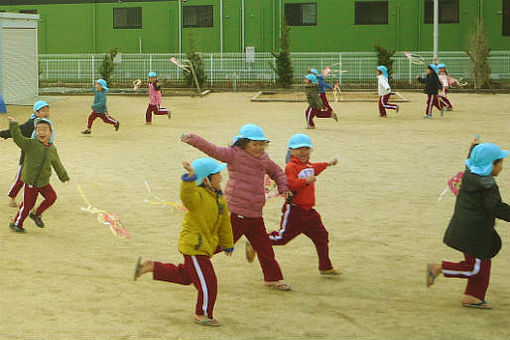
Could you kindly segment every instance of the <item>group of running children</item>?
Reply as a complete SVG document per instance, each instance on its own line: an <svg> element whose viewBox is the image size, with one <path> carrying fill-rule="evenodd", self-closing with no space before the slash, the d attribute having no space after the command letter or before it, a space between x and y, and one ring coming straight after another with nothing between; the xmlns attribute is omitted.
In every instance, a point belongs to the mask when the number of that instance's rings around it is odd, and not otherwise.
<svg viewBox="0 0 510 340"><path fill-rule="evenodd" d="M284 245L300 234L306 235L314 243L318 257L320 275L335 276L341 273L331 262L329 255L329 236L319 214L315 209L315 183L319 174L329 167L337 165L337 160L315 163L310 160L314 146L310 137L304 134L296 134L289 138L287 163L284 171L270 159L266 151L269 140L260 126L249 124L243 126L229 147L218 146L195 134L183 134L181 141L203 152L210 157L182 163L186 172L182 175L180 198L187 209L180 232L178 249L185 261L179 265L138 258L135 269L134 280L151 271L153 279L185 285L194 285L198 294L193 320L196 324L219 327L220 323L212 316L217 293L217 280L211 261L212 255L222 252L231 257L236 242L244 235L248 240L245 247L246 259L252 263L257 256L263 273L264 285L283 292L292 289L284 279L272 246ZM467 278L468 282L462 301L462 306L485 309L492 308L485 300L490 274L491 260L501 248L501 241L494 227L496 217L510 222L510 206L502 202L495 179L502 169L503 161L509 153L490 143L481 143L475 138L466 161L466 169L457 199L454 213L444 237L445 244L464 253L465 260L458 263L447 262L427 264L427 286L431 286L441 273L446 277ZM56 201L56 194L49 182L52 166L63 183L69 181L69 176L61 163L54 142L56 130L49 118L49 105L41 100L34 104L34 114L21 126L9 116L9 130L0 131L0 137L13 139L22 152L16 180L9 193L11 206L17 207L15 196L24 186L24 196L15 218L8 226L15 232L26 232L23 223L28 215L38 227L43 228L42 213ZM279 231L266 232L262 211L266 201L264 182L266 174L276 182L280 196L284 198ZM321 77L316 71L305 76L308 97L316 104L307 115L320 117L323 113L316 111L321 100L320 112L331 108L318 89ZM91 122L97 117L109 120L105 103L105 93L108 89L104 81L98 80L95 92L95 99L87 130L90 134ZM388 95L392 93L387 80L387 70L379 65L378 70L380 96L380 107L398 110L398 107L388 107ZM160 111L161 96L153 96L155 91L159 91L155 73L149 84L151 100L146 113ZM426 80L428 88L439 73L431 64ZM223 194L221 171L226 168L230 174ZM45 198L40 206L32 211L39 193ZM336 118L331 110L329 117ZM118 129L119 123L112 123Z"/></svg>

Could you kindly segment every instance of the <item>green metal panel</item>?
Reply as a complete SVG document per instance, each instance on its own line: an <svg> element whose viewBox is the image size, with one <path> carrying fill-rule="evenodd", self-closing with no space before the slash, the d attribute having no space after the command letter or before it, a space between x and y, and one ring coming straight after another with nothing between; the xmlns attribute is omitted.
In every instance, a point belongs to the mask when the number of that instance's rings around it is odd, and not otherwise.
<svg viewBox="0 0 510 340"><path fill-rule="evenodd" d="M424 24L424 0L388 0L388 25L354 25L355 1L385 1L381 0L245 0L244 28L244 46L254 46L258 52L276 50L280 33L280 14L284 14L285 3L317 3L317 26L292 26L291 31L291 50L297 52L346 51L372 51L375 43L397 50L432 50L432 24ZM116 2L100 1L96 3L51 4L47 1L32 1L33 5L0 5L0 9L15 12L24 9L37 9L41 17L39 28L39 53L80 53L103 52L117 46L123 53L136 53L140 51L140 38L142 43L142 53L178 52L179 45L178 1L130 1ZM460 23L440 25L440 51L461 51L466 49L467 37L479 15L483 15L489 34L492 50L510 50L510 37L502 37L502 0L460 0ZM182 28L182 47L184 52L189 50L188 32L192 32L196 50L204 52L220 52L220 0L195 0L183 2L183 6L198 5L212 5L214 13L214 27L194 28ZM241 52L243 40L241 6L243 0L223 0L223 52ZM113 29L113 7L142 7L142 29Z"/></svg>

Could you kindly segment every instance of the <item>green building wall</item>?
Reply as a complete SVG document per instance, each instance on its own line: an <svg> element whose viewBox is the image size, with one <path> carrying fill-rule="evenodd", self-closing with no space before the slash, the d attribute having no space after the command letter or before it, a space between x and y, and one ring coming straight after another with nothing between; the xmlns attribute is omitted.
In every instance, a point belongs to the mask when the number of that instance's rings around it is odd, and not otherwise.
<svg viewBox="0 0 510 340"><path fill-rule="evenodd" d="M212 5L214 13L214 27L194 28L182 28L182 52L189 51L189 36L191 32L196 50L204 52L242 52L243 39L245 46L254 46L257 52L277 50L280 31L280 19L286 3L317 3L317 26L292 26L291 31L291 50L297 52L372 51L375 43L397 50L432 50L432 24L424 24L424 0L388 0L388 25L354 25L354 2L362 0L244 0L244 39L242 29L242 0L223 0L223 21L220 16L220 0L189 0L181 6ZM30 1L31 5L5 5L14 1L0 0L0 10L15 12L22 10L37 10L41 17L39 29L39 52L43 54L50 53L100 53L116 47L125 53L137 53L141 51L145 53L173 53L179 51L179 1L132 1L124 2L103 0L95 3L75 0L73 4L51 4L52 1ZM466 38L479 14L485 20L493 50L510 50L510 36L502 36L502 14L503 0L460 0L459 23L451 24L440 24L440 51L457 51L466 49ZM142 7L142 29L113 29L113 7ZM223 22L223 47L220 40L220 22ZM28 3L22 0L16 3Z"/></svg>

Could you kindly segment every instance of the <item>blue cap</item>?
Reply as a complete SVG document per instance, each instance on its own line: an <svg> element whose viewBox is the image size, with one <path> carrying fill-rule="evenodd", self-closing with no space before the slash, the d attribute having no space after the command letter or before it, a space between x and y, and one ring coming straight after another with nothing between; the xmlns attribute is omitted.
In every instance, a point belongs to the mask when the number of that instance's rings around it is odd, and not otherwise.
<svg viewBox="0 0 510 340"><path fill-rule="evenodd" d="M378 70L382 72L385 78L388 78L388 71L387 67L383 65L379 65L377 68Z"/></svg>
<svg viewBox="0 0 510 340"><path fill-rule="evenodd" d="M471 172L478 175L482 176L486 176L490 175L493 169L493 162L499 159L505 158L509 155L509 151L503 150L496 145L492 143L484 143L478 145L474 147L469 158L465 162Z"/></svg>
<svg viewBox="0 0 510 340"><path fill-rule="evenodd" d="M313 74L308 74L304 77L307 79L313 83L313 84L317 84L318 82L318 81L317 77Z"/></svg>
<svg viewBox="0 0 510 340"><path fill-rule="evenodd" d="M194 160L191 164L195 172L196 180L196 184L198 185L202 184L204 178L208 177L210 175L218 173L225 169L227 165L225 164L221 164L215 160L210 158L202 158Z"/></svg>
<svg viewBox="0 0 510 340"><path fill-rule="evenodd" d="M240 137L237 139L246 138L244 139L249 139L255 141L268 141L268 139L265 135L263 130L258 126L254 124L247 124L243 126L242 126L240 130L239 131L240 134L235 137Z"/></svg>
<svg viewBox="0 0 510 340"><path fill-rule="evenodd" d="M52 135L50 138L49 143L53 143L55 138L56 132L52 122L48 119L44 118L36 118L34 121L34 130L32 134L31 138L35 139L36 137L36 131L35 127L41 122L43 121L49 123L50 127L51 127Z"/></svg>
<svg viewBox="0 0 510 340"><path fill-rule="evenodd" d="M310 72L315 75L318 76L320 75L319 71L317 69L313 68L309 70L311 71Z"/></svg>
<svg viewBox="0 0 510 340"><path fill-rule="evenodd" d="M437 75L439 72L439 68L438 66L434 64L430 64L429 66Z"/></svg>
<svg viewBox="0 0 510 340"><path fill-rule="evenodd" d="M288 146L289 149L297 149L303 147L313 148L313 146L311 138L307 135L303 134L295 134L289 139Z"/></svg>
<svg viewBox="0 0 510 340"><path fill-rule="evenodd" d="M101 79L100 79L95 82L99 84L100 84L104 90L108 91L110 89L107 86L107 84L105 80Z"/></svg>
<svg viewBox="0 0 510 340"><path fill-rule="evenodd" d="M33 111L36 112L43 108L43 107L47 107L49 106L48 103L42 100L38 100L40 101L35 102L33 106Z"/></svg>
<svg viewBox="0 0 510 340"><path fill-rule="evenodd" d="M446 68L445 64L441 63L442 64L438 64L437 66L439 69L442 68Z"/></svg>
<svg viewBox="0 0 510 340"><path fill-rule="evenodd" d="M148 73L148 77L157 77L157 73L152 71Z"/></svg>

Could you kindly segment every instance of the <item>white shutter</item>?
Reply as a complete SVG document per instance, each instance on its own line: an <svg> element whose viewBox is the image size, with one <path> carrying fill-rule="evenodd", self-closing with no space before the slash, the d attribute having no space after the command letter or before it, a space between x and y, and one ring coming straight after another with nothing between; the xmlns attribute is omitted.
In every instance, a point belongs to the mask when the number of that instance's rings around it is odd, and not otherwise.
<svg viewBox="0 0 510 340"><path fill-rule="evenodd" d="M37 48L37 30L32 28L3 28L2 33L2 69L3 93L4 101L8 104L26 104L26 99L38 96L38 71Z"/></svg>

